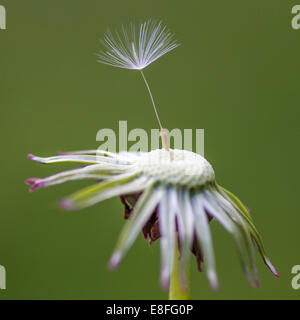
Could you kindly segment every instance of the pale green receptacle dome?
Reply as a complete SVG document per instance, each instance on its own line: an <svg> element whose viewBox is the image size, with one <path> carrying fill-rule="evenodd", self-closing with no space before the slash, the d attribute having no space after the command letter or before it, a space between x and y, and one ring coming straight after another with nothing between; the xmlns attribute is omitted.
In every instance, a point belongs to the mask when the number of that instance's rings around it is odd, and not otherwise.
<svg viewBox="0 0 300 320"><path fill-rule="evenodd" d="M190 188L197 187L201 187L209 183L214 182L215 178L214 170L208 161L200 155L189 151L176 149L168 151L162 149L158 149L143 154L137 161L136 166L140 169L144 176L150 177L162 183L184 186Z"/></svg>

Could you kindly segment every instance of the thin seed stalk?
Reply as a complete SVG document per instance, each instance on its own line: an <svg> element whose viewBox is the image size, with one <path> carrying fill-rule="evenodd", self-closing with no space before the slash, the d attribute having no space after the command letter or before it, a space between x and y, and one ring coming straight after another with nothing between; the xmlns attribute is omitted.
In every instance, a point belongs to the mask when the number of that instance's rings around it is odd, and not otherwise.
<svg viewBox="0 0 300 320"><path fill-rule="evenodd" d="M163 129L158 113L155 102L148 82L144 74L142 68L140 71L145 84L149 94L152 104L160 129L160 134L163 148L167 151L169 151L169 146L167 136L165 129Z"/></svg>

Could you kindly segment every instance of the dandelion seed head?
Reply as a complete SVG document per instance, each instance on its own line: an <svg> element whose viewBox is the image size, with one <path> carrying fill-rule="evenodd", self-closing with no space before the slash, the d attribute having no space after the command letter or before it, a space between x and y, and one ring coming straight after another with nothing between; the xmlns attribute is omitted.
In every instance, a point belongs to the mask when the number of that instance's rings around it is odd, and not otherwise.
<svg viewBox="0 0 300 320"><path fill-rule="evenodd" d="M173 35L162 22L150 19L143 23L137 28L132 22L129 27L122 26L120 31L116 30L114 35L109 31L106 33L102 42L104 45L105 49L98 54L98 62L115 67L128 69L141 70L145 68L160 57L179 46Z"/></svg>
<svg viewBox="0 0 300 320"><path fill-rule="evenodd" d="M237 197L216 183L214 170L207 160L201 156L190 151L174 149L168 151L159 149L148 152L123 152L118 154L99 150L86 150L67 153L57 156L42 158L30 154L29 158L40 163L48 164L66 162L84 163L86 166L61 172L45 178L30 178L24 182L30 186L30 191L71 181L86 179L95 179L96 183L74 193L61 201L60 205L62 209L71 210L82 209L114 197L120 197L125 209L125 217L127 221L122 230L109 264L111 269L116 269L137 238L141 231L150 244L160 238L161 256L161 283L163 288L168 288L172 271L175 251L175 232L178 232L178 245L180 249L179 276L184 286L186 282L185 273L190 251L195 255L199 271L203 270L200 265L204 262L206 275L211 286L215 291L219 288L214 249L209 222L214 219L230 234L236 246L243 270L250 284L254 287L258 286L257 273L253 251L256 247L265 263L278 278L278 273L266 255L260 236L256 229L250 216L246 209Z"/></svg>

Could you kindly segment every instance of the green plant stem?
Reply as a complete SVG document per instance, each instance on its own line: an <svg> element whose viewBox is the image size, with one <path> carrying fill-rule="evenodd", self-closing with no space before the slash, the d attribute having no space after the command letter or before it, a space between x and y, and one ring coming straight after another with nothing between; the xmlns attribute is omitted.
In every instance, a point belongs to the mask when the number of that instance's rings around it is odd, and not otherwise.
<svg viewBox="0 0 300 320"><path fill-rule="evenodd" d="M190 294L190 279L189 263L187 264L186 271L186 282L185 289L180 279L179 266L179 258L180 254L178 248L177 236L176 234L175 244L176 242L175 249L174 260L172 273L171 275L169 291L169 300L189 300Z"/></svg>

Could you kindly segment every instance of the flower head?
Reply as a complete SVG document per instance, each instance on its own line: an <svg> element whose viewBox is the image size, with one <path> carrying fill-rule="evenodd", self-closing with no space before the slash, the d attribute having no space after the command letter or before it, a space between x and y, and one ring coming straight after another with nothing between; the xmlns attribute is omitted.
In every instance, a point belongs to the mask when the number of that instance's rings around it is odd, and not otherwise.
<svg viewBox="0 0 300 320"><path fill-rule="evenodd" d="M278 276L277 272L266 255L260 236L254 225L250 215L243 205L233 194L216 184L214 170L207 160L200 155L187 151L174 149L169 151L159 149L141 153L123 152L118 154L95 150L67 153L57 156L45 158L29 155L30 159L43 163L72 162L84 163L86 166L56 174L46 178L33 178L25 181L33 190L78 179L96 179L97 183L71 195L61 201L61 208L68 210L81 209L93 205L109 198L120 197L125 207L125 215L127 219L114 252L110 261L110 267L116 268L142 230L144 238L149 238L150 244L160 237L161 257L161 282L164 287L168 286L174 259L175 235L177 231L180 253L180 270L182 281L185 281L185 268L191 251L196 255L199 269L201 264L204 259L206 274L211 285L214 289L218 289L218 283L211 231L209 225L210 220L215 220L231 235L238 252L242 267L249 281L253 286L257 286L258 282L253 249L257 248L264 261L274 274Z"/></svg>
<svg viewBox="0 0 300 320"><path fill-rule="evenodd" d="M149 20L141 24L138 30L136 30L135 25L131 24L129 28L123 26L121 32L116 31L114 36L109 30L106 34L103 41L102 41L106 49L98 54L99 59L98 62L112 66L121 68L142 70L143 69L156 60L179 45L174 38L171 32L163 25L161 21L157 22L150 19Z"/></svg>
<svg viewBox="0 0 300 320"><path fill-rule="evenodd" d="M114 153L98 150L90 150L67 153L52 157L44 158L29 155L30 159L43 163L72 162L84 163L84 167L59 173L46 178L32 178L25 181L29 186L31 191L49 186L80 179L96 179L96 183L62 200L60 204L63 209L70 210L87 208L109 198L119 197L124 205L126 222L110 261L110 267L116 268L141 231L150 244L160 238L161 258L161 282L164 287L168 287L173 267L176 244L178 239L180 254L179 272L183 285L185 281L185 271L190 251L196 256L199 271L203 270L201 264L205 260L205 271L212 288L218 289L218 282L213 245L209 222L215 219L232 236L244 271L250 283L254 286L258 286L258 281L253 249L257 248L266 264L276 276L279 276L265 253L261 239L248 212L242 204L233 194L216 184L214 170L207 160L199 155L185 150L169 149L165 132L161 124L150 88L142 69L160 57L178 46L172 35L161 23L148 20L137 31L132 24L129 33L123 26L121 35L117 32L114 38L109 31L104 40L107 50L99 54L99 62L116 67L139 70L147 88L160 128L164 150L159 149L148 152L130 152Z"/></svg>

